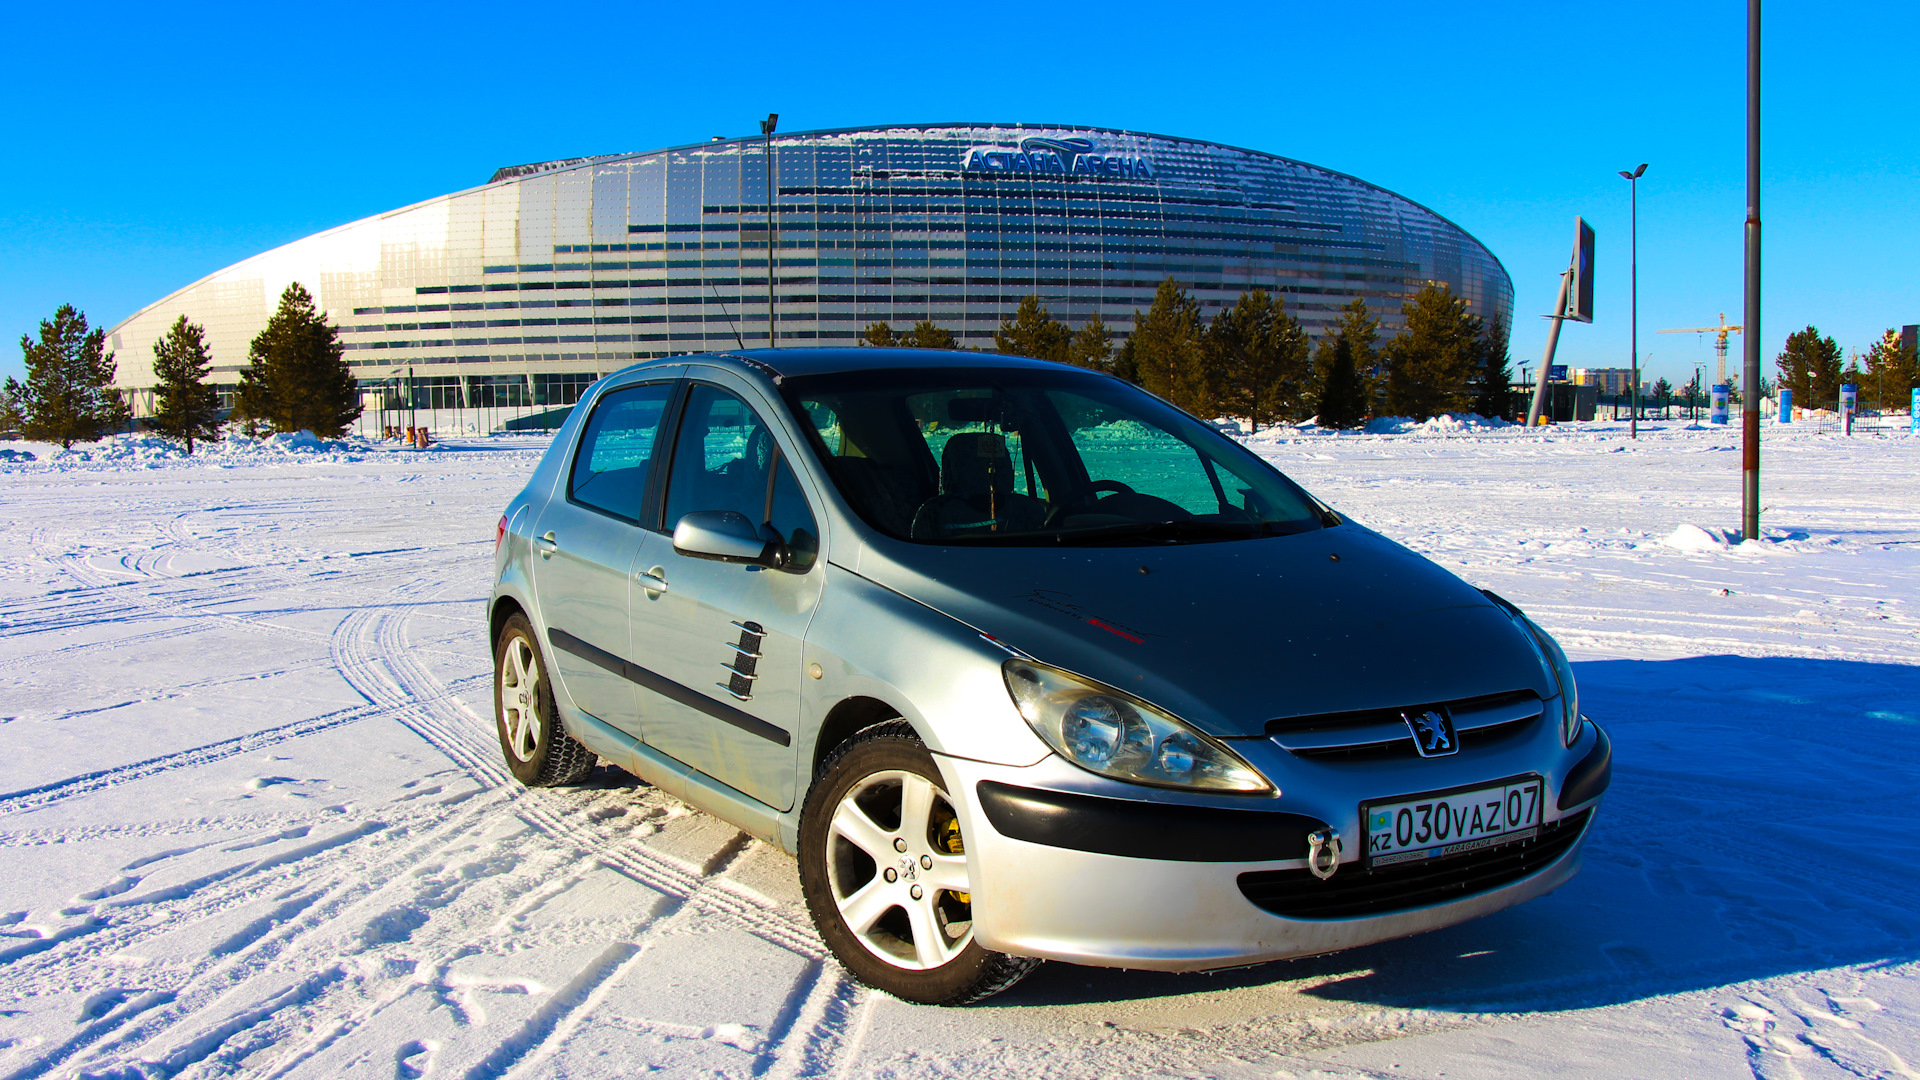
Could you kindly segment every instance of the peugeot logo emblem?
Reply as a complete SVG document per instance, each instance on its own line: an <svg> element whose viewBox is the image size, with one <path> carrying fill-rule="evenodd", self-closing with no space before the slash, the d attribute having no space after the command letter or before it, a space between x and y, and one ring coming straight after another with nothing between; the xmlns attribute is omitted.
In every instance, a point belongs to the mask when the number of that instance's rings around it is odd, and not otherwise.
<svg viewBox="0 0 1920 1080"><path fill-rule="evenodd" d="M1450 719L1443 708L1403 712L1402 716L1413 736L1416 750L1421 757L1427 758L1451 755L1457 752L1458 747L1457 736Z"/></svg>

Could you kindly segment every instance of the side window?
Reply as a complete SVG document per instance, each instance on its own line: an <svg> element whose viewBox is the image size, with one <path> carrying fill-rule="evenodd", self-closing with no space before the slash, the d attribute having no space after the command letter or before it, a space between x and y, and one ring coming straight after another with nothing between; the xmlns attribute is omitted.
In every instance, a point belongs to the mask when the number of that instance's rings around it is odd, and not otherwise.
<svg viewBox="0 0 1920 1080"><path fill-rule="evenodd" d="M568 483L568 496L574 501L629 520L639 519L645 485L665 408L673 388L673 383L654 383L613 391L599 399L582 435Z"/></svg>
<svg viewBox="0 0 1920 1080"><path fill-rule="evenodd" d="M818 528L795 476L781 455L768 427L751 407L733 394L712 386L695 384L689 395L676 443L667 493L666 529L671 532L684 514L696 511L732 510L765 524L787 544L793 554L792 569L804 572L818 555Z"/></svg>

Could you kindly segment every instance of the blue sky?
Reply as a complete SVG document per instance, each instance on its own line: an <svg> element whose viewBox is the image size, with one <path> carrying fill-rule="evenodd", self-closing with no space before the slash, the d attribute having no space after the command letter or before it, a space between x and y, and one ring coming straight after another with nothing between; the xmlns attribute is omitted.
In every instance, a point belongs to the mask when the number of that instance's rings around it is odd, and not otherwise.
<svg viewBox="0 0 1920 1080"><path fill-rule="evenodd" d="M1713 354L1707 339L1651 331L1741 317L1745 4L1738 2L1235 4L1094 3L497 5L474 0L458 4L181 5L18 4L0 14L0 39L11 43L0 77L0 374L20 373L19 336L68 301L102 327L214 269L321 229L481 182L499 165L671 145L755 132L757 118L777 110L784 130L935 120L1076 122L1194 137L1273 152L1359 176L1434 208L1476 235L1506 264L1518 294L1513 359L1536 364L1576 213L1599 232L1597 321L1564 331L1560 358L1577 366L1624 365L1629 354L1627 186L1616 171L1649 161L1641 187L1641 352L1653 373L1678 381ZM1773 3L1766 13L1764 356L1809 322L1862 352L1888 326L1920 322L1920 80L1908 60L1920 35L1920 5L1862 0Z"/></svg>

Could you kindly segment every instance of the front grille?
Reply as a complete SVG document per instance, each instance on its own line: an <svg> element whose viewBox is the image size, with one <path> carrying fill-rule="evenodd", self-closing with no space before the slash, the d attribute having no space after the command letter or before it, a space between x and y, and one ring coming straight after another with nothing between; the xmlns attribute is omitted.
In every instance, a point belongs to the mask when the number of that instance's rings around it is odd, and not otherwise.
<svg viewBox="0 0 1920 1080"><path fill-rule="evenodd" d="M1299 757L1340 761L1366 761L1418 757L1410 730L1402 717L1404 712L1431 706L1420 705L1399 709L1381 709L1280 719L1267 723L1267 733L1278 745ZM1441 703L1451 718L1462 749L1482 748L1521 732L1543 713L1543 703L1532 691L1517 691Z"/></svg>
<svg viewBox="0 0 1920 1080"><path fill-rule="evenodd" d="M1306 869L1247 872L1237 878L1241 892L1255 905L1271 913L1294 919L1330 919L1382 914L1462 898L1510 884L1540 870L1568 851L1581 835L1592 811L1588 810L1542 827L1534 838L1445 858L1398 864L1369 871L1347 863L1330 879L1322 881Z"/></svg>

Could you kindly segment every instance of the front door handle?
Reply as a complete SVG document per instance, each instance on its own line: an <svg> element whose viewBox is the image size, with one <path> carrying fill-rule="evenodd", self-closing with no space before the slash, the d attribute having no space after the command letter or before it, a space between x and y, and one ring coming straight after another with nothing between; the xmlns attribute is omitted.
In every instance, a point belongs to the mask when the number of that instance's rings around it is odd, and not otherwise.
<svg viewBox="0 0 1920 1080"><path fill-rule="evenodd" d="M656 566L647 571L635 571L634 576L635 583L649 594L649 599L656 599L668 590L668 584L665 577L665 571L663 566Z"/></svg>
<svg viewBox="0 0 1920 1080"><path fill-rule="evenodd" d="M556 532L550 530L543 535L535 538L535 545L543 559L549 559L558 548Z"/></svg>

